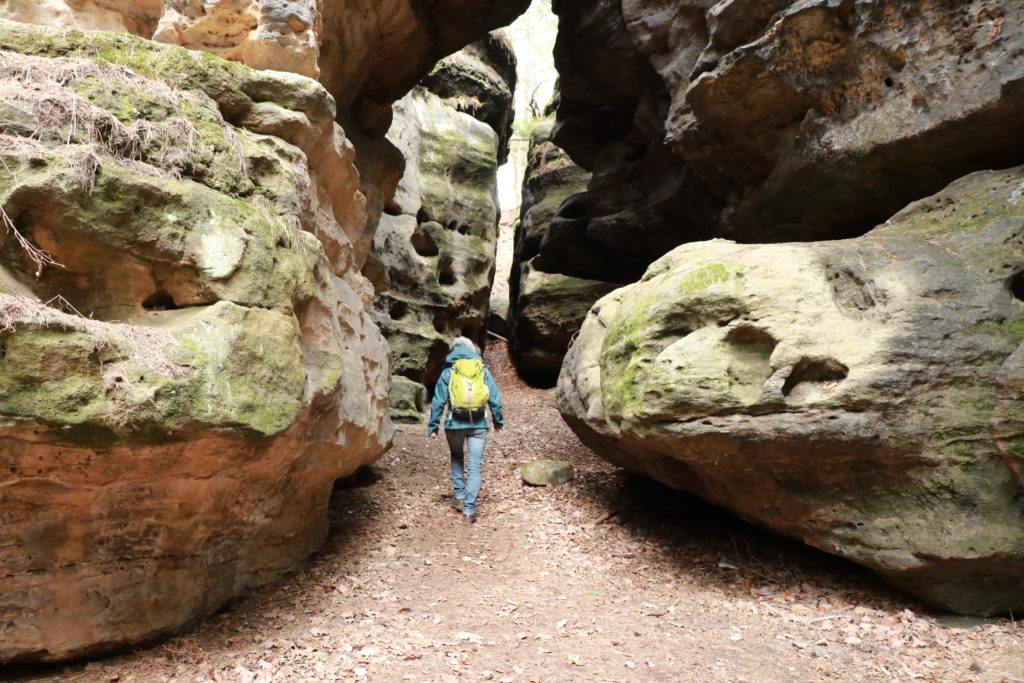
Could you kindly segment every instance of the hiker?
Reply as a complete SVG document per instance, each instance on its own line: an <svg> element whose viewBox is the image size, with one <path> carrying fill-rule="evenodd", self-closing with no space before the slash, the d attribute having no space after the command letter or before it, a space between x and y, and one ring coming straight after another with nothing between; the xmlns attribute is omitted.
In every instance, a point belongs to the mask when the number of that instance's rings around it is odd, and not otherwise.
<svg viewBox="0 0 1024 683"><path fill-rule="evenodd" d="M496 433L504 428L501 394L490 372L486 368L472 341L462 335L452 341L445 366L435 386L428 429L431 438L437 437L444 408L448 406L445 430L450 450L453 494L453 507L463 513L463 524L472 525L476 519L477 500L481 486L481 470L484 450L488 434L486 407L490 408ZM464 457L468 449L468 463Z"/></svg>

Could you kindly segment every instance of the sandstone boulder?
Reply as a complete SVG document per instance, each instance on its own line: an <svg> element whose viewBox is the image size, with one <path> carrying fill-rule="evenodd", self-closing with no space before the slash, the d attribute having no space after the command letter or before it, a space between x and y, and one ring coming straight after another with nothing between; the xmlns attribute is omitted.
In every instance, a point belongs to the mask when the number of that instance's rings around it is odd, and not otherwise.
<svg viewBox="0 0 1024 683"><path fill-rule="evenodd" d="M0 91L0 469L1 661L55 661L98 654L163 636L212 613L227 600L290 570L320 544L327 530L326 506L333 482L378 457L389 444L387 345L369 318L371 286L358 272L352 236L360 238L366 217L350 146L335 120L335 101L315 80L279 72L259 72L218 58L123 35L52 30L2 21Z"/></svg>
<svg viewBox="0 0 1024 683"><path fill-rule="evenodd" d="M559 409L585 442L610 461L700 495L756 523L872 568L887 580L937 607L965 613L993 614L1024 609L1024 528L1021 524L1024 483L1024 415L1021 408L1024 367L1024 169L975 173L914 204L860 239L806 244L742 245L722 240L683 245L653 264L640 282L616 291L595 304L565 362L556 392Z"/></svg>

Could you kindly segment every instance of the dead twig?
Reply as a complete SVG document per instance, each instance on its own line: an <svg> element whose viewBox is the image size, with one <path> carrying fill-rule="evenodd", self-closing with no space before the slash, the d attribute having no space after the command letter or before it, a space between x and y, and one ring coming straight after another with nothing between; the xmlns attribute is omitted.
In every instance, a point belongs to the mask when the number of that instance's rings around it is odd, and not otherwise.
<svg viewBox="0 0 1024 683"><path fill-rule="evenodd" d="M595 527L607 521L623 512L631 507L629 504L606 512L600 516L595 521L591 522L591 526Z"/></svg>

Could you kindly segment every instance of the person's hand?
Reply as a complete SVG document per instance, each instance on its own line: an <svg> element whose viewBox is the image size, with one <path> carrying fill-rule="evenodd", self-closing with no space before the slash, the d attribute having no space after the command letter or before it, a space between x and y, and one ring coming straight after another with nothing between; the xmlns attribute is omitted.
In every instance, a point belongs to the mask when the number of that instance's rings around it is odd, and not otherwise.
<svg viewBox="0 0 1024 683"><path fill-rule="evenodd" d="M496 427L495 430L496 433L499 433L503 431L503 428Z"/></svg>
<svg viewBox="0 0 1024 683"><path fill-rule="evenodd" d="M432 439L436 439L438 435L438 433L436 432L430 434L430 438Z"/></svg>

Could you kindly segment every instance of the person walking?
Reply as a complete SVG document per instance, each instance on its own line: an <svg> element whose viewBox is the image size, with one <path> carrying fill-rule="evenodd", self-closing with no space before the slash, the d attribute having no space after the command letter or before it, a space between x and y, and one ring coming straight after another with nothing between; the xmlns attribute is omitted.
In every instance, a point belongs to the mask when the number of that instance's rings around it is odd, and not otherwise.
<svg viewBox="0 0 1024 683"><path fill-rule="evenodd" d="M501 394L489 370L483 367L483 361L472 341L461 335L453 340L441 374L436 384L432 400L428 432L432 439L438 436L443 410L448 407L445 431L450 451L451 480L453 491L453 507L463 513L463 524L470 525L476 521L477 501L482 482L481 471L484 451L489 430L485 407L489 407L496 433L504 428Z"/></svg>

